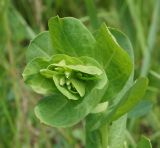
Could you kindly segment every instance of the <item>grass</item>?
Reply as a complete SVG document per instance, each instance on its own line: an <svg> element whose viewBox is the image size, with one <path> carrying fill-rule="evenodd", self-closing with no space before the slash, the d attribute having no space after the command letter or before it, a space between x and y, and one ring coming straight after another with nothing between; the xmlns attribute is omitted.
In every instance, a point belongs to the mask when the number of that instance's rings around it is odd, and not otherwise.
<svg viewBox="0 0 160 148"><path fill-rule="evenodd" d="M74 147L79 148L84 145L84 136L81 124L69 129L57 129L48 127L41 125L35 117L33 109L37 101L38 96L35 94L23 83L21 74L25 64L25 54L29 41L34 38L36 34L43 30L48 30L47 23L49 18L56 15L65 16L73 16L82 20L91 28L97 28L100 24L100 22L105 21L108 26L119 28L119 29L124 31L130 38L134 47L136 68L135 66L136 78L140 75L148 75L150 82L150 86L144 99L149 100L154 107L144 115L139 118L133 118L129 119L127 126L126 136L128 140L129 146L134 148L141 134L145 135L151 138L152 142L154 148L158 148L160 144L160 126L160 119L159 115L160 109L160 103L158 99L160 96L159 90L160 86L160 69L159 65L160 45L159 46L160 38L159 28L160 0L153 1L151 0L146 1L142 0L138 1L128 0L99 1L87 0L85 2L77 0L76 1L70 0L67 1L67 6L64 0L55 1L47 0L34 0L32 6L29 0L23 1L7 0L1 0L0 5L0 54L0 92L1 96L0 107L0 147L5 148L9 148L13 146L13 144L17 147L45 147L49 148L54 147L58 148L65 147Z"/></svg>

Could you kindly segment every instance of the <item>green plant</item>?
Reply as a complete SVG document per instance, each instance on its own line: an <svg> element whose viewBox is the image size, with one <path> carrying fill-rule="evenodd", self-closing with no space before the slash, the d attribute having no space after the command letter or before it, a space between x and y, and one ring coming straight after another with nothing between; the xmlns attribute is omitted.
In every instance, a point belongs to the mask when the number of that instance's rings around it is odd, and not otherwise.
<svg viewBox="0 0 160 148"><path fill-rule="evenodd" d="M23 73L23 77L26 84L30 85L35 92L45 95L46 97L40 100L35 109L35 113L42 123L55 127L67 127L75 125L83 119L85 119L86 135L86 147L104 148L109 147L124 147L125 143L124 132L125 134L125 124L127 120L127 113L140 101L144 94L147 87L148 81L145 77L138 78L135 82L133 82L134 72L134 58L131 45L127 37L119 31L115 29L109 28L104 24L92 34L79 20L70 17L60 18L57 16L49 20L49 30L40 34L34 39L31 42L27 51L27 61L28 63ZM146 142L150 143L146 139L139 143L141 144ZM120 138L116 140L116 134L120 134ZM124 125L122 130L119 126Z"/></svg>

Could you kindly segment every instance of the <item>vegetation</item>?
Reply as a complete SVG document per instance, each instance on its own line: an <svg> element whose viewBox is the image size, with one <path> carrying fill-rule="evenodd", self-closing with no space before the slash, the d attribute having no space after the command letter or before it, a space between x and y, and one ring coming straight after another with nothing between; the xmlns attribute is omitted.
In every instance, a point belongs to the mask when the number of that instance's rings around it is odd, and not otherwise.
<svg viewBox="0 0 160 148"><path fill-rule="evenodd" d="M159 96L160 78L159 58L160 53L159 46L159 27L160 1L128 0L98 1L88 0L84 1L76 0L77 1L68 0L66 6L66 1L62 0L53 1L49 0L20 1L8 0L1 0L0 5L0 50L1 54L0 69L0 92L1 96L0 107L0 147L34 147L65 147L83 147L87 144L88 147L96 147L109 145L114 148L125 147L131 148L137 147L141 148L146 147L151 147L148 138L151 140L153 148L158 148L160 144L159 140L160 136ZM68 85L67 91L58 86L60 79L62 85L61 69L67 79L66 69L70 71L74 71L74 75L69 80L72 85ZM47 96L53 91L58 89L58 94L54 102L50 101L50 97L43 99L37 105L37 103L42 96L35 93L25 84L22 78L22 71L25 82L29 84L34 91ZM62 113L58 112L57 116L52 117L52 110L62 106L66 98L74 100L69 100ZM116 54L112 57L113 65L108 66L108 72L105 68L107 56L110 57L115 50ZM30 76L38 67L40 72L39 76ZM98 107L94 108L96 105L105 106L106 112L100 111ZM94 49L100 49L91 53L87 53L85 48ZM57 15L64 18L65 25L61 26L62 19L58 17L50 18ZM78 101L79 107L78 111L73 110L76 105L73 101ZM116 75L115 66L121 77L115 81ZM47 83L43 87L38 83L44 79ZM36 116L44 123L54 127L49 127L40 123ZM52 82L57 86L55 87L48 78L53 77ZM122 33L118 29L126 33L129 39ZM68 18L64 16L71 16L79 19ZM59 32L67 33L60 37ZM70 44L64 39L66 38L70 39ZM74 54L78 54L78 58L73 58ZM100 93L95 93L97 89L101 89ZM73 46L76 52L70 51ZM146 75L149 80L148 89ZM51 37L51 41L49 40L49 32ZM77 30L78 36L74 34ZM28 46L31 39L32 41L29 47ZM69 83L65 80L66 86ZM111 47L109 52L107 47ZM90 56L90 58L80 56ZM87 40L82 39L86 36ZM107 92L105 89L108 84ZM109 26L108 30L105 24ZM120 46L117 46L116 40ZM86 128L83 127L86 122ZM74 23L77 27L72 26ZM48 54L49 57L43 56ZM147 87L146 95L144 94ZM65 108L69 108L68 112ZM100 51L106 54L99 53ZM91 105L86 104L91 102ZM93 143L92 137L95 141ZM95 38L92 37L92 33ZM39 45L39 48L35 45ZM35 115L34 110L35 105Z"/></svg>

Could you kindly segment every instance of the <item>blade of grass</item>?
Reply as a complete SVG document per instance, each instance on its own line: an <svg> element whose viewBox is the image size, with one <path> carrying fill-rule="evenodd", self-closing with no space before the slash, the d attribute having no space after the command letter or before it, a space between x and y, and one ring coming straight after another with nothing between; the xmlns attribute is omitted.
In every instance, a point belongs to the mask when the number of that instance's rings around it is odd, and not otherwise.
<svg viewBox="0 0 160 148"><path fill-rule="evenodd" d="M128 140L131 144L133 148L137 147L136 146L136 142L133 137L127 129L125 132L125 134Z"/></svg>
<svg viewBox="0 0 160 148"><path fill-rule="evenodd" d="M24 19L19 12L15 9L13 9L13 11L19 20L19 22L23 25L30 37L32 39L36 36L35 32L34 32Z"/></svg>
<svg viewBox="0 0 160 148"><path fill-rule="evenodd" d="M148 72L156 78L160 80L160 74L152 70L151 70Z"/></svg>
<svg viewBox="0 0 160 148"><path fill-rule="evenodd" d="M160 10L160 0L156 0L155 4L154 9L152 20L149 31L147 41L147 48L145 49L143 63L142 62L141 76L146 76L148 74L151 62L151 56L154 46L156 39L157 32L158 30Z"/></svg>
<svg viewBox="0 0 160 148"><path fill-rule="evenodd" d="M129 10L135 25L137 32L137 36L139 41L139 45L140 44L143 55L145 52L146 46L146 42L143 28L142 24L136 10L136 7L133 0L126 0L126 2L128 6Z"/></svg>
<svg viewBox="0 0 160 148"><path fill-rule="evenodd" d="M12 90L13 88L15 100L16 104L17 114L16 118L18 122L19 121L21 120L19 118L21 117L20 104L19 86L17 82L18 78L17 80L17 72L16 63L15 59L16 59L14 54L12 38L12 33L9 23L10 25L10 21L7 14L8 14L9 9L10 5L10 1L6 1L6 13L4 21L5 25L5 29L7 36L6 50L8 55L8 62L10 66L9 70L7 71L9 75L11 78ZM19 148L20 144L19 138L20 138L19 128L16 128L16 132L14 137L15 139L15 144L16 148L18 146ZM17 121L16 123L18 125L19 125Z"/></svg>
<svg viewBox="0 0 160 148"><path fill-rule="evenodd" d="M95 4L93 0L85 0L85 4L88 14L90 18L91 24L94 29L97 29L99 27L99 23L96 11Z"/></svg>
<svg viewBox="0 0 160 148"><path fill-rule="evenodd" d="M8 111L7 106L4 100L4 97L3 100L1 102L5 116L8 121L8 122L10 126L10 128L13 134L15 134L16 133L15 126L13 123L9 110Z"/></svg>

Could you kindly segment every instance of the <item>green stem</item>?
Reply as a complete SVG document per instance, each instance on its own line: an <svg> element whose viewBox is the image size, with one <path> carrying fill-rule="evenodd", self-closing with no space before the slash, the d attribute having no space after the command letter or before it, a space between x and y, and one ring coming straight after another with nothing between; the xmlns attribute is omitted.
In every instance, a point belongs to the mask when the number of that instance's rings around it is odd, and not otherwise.
<svg viewBox="0 0 160 148"><path fill-rule="evenodd" d="M108 148L108 144L109 146L108 141L108 125L107 124L103 125L100 129L101 136L102 144L102 148Z"/></svg>
<svg viewBox="0 0 160 148"><path fill-rule="evenodd" d="M102 126L98 129L91 131L90 128L90 121L94 119L92 118L96 118L97 115L95 114L91 114L93 115L89 115L86 119L86 128L85 126L86 130L86 148L106 148L110 147L108 145L108 124L106 124Z"/></svg>

